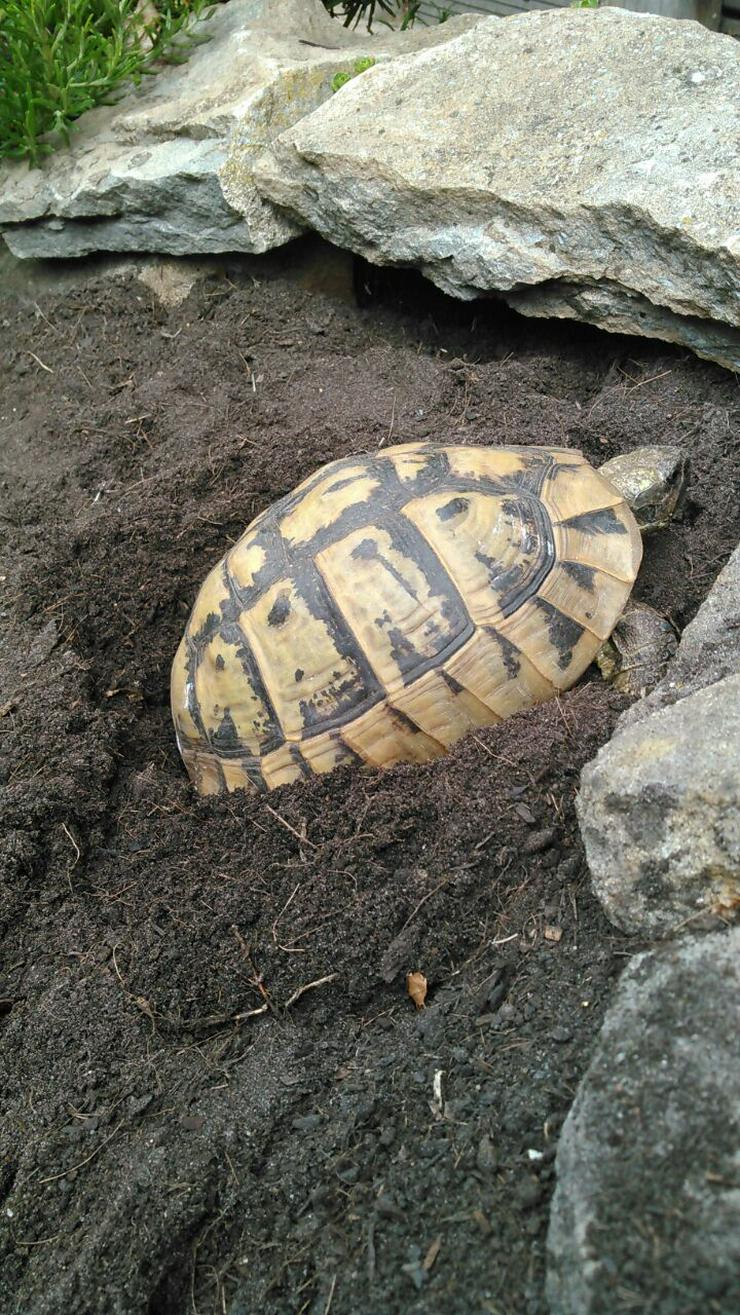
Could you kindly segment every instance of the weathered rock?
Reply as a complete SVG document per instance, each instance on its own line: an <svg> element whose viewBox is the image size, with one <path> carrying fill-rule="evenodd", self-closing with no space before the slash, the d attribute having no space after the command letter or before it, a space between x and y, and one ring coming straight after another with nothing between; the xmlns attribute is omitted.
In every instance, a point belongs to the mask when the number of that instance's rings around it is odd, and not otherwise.
<svg viewBox="0 0 740 1315"><path fill-rule="evenodd" d="M711 360L732 370L736 370L740 361L740 330L729 325L695 316L680 315L669 309L654 304L647 298L602 281L596 286L580 285L561 279L545 283L540 286L503 294L510 307L525 316L558 318L584 321L608 332L656 338L691 350L700 357Z"/></svg>
<svg viewBox="0 0 740 1315"><path fill-rule="evenodd" d="M615 1003L607 1015L595 1053L563 1129L556 1162L558 1181L551 1210L547 1291L551 1315L615 1315L616 1310L649 1311L653 1315L695 1315L699 1312L740 1310L740 1186L737 1149L740 1132L740 1069L737 1044L737 1005L740 994L740 929L669 946L634 959L621 979Z"/></svg>
<svg viewBox="0 0 740 1315"><path fill-rule="evenodd" d="M727 676L740 672L740 545L720 574L694 619L683 632L676 656L669 668L666 678L647 696L634 704L623 713L618 724L620 729L637 724L657 710L675 702Z"/></svg>
<svg viewBox="0 0 740 1315"><path fill-rule="evenodd" d="M576 808L594 889L610 919L626 931L656 937L684 927L693 928L712 916L730 916L740 908L740 675L732 675L657 712L644 721L617 734L583 770Z"/></svg>
<svg viewBox="0 0 740 1315"><path fill-rule="evenodd" d="M358 56L371 54L378 60L448 39L476 22L470 18L417 33L389 33L380 40L346 30L328 15L320 0L231 0L200 26L205 40L183 65L168 65L114 105L89 111L74 126L70 148L55 152L37 170L20 163L0 170L0 227L10 250L21 257L69 257L97 251L145 251L179 255L225 252L260 252L281 244L300 231L301 225L259 198L250 181L249 162L280 132L332 95L332 77L339 71L351 71ZM234 153L226 165L227 148L234 135ZM218 176L225 165L223 190Z"/></svg>
<svg viewBox="0 0 740 1315"><path fill-rule="evenodd" d="M262 194L330 239L376 262L417 266L442 289L462 298L496 290L527 314L568 314L611 328L675 340L725 364L740 366L740 179L736 165L740 145L740 47L698 26L610 9L593 12L564 9L488 21L444 46L375 69L275 140L255 169Z"/></svg>

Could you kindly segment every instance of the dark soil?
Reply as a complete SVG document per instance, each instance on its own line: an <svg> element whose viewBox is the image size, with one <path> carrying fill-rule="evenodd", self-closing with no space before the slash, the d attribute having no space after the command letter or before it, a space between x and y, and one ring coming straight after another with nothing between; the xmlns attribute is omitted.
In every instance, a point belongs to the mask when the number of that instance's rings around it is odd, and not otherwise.
<svg viewBox="0 0 740 1315"><path fill-rule="evenodd" d="M357 305L343 261L326 247L302 246L207 277L178 309L164 310L143 284L97 276L3 294L0 399L4 621L0 668L2 884L1 1315L386 1315L539 1315L543 1310L545 1238L557 1137L622 966L637 947L610 927L591 894L572 806L580 768L607 739L622 705L592 671L568 696L465 740L445 759L424 768L340 772L261 797L195 798L178 757L168 711L169 666L200 580L254 515L328 459L412 439L576 445L596 463L645 442L678 442L692 455L691 497L681 520L650 544L638 591L682 626L691 618L737 539L738 384L728 372L660 345L519 319L490 303L454 304L416 280L359 274ZM427 1006L417 1012L405 990L407 971L428 977ZM311 287L311 263L329 288Z"/></svg>

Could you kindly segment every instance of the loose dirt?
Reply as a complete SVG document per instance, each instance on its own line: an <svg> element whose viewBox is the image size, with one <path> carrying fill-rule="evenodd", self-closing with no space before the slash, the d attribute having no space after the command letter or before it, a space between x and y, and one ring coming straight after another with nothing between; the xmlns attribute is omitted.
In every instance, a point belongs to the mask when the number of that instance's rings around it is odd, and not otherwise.
<svg viewBox="0 0 740 1315"><path fill-rule="evenodd" d="M412 439L579 446L594 463L647 442L677 442L691 454L691 494L681 519L649 544L637 592L682 626L691 618L738 538L738 384L729 373L664 346L515 318L492 303L453 304L415 278L356 269L354 295L342 260L328 249L299 243L279 255L212 272L180 306L166 310L139 280L88 275L33 287L17 275L0 300L2 371L0 386L3 629L0 649L2 1028L0 1309L4 1315L388 1315L542 1315L547 1215L557 1138L619 973L637 945L612 929L592 897L572 807L580 768L608 738L623 702L591 671L566 697L466 739L445 759L420 769L346 770L261 797L195 798L178 758L168 710L169 666L200 581L254 515L329 459ZM426 1007L415 1010L404 978L416 970L428 977Z"/></svg>

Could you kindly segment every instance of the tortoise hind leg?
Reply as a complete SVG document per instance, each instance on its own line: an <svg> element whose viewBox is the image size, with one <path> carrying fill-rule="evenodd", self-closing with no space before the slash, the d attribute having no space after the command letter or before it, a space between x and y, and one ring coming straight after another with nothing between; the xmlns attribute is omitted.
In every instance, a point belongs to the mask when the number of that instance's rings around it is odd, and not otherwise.
<svg viewBox="0 0 740 1315"><path fill-rule="evenodd" d="M597 654L595 659L603 676L620 692L634 698L641 697L655 687L663 677L677 649L677 637L672 625L665 617L646 604L630 600L607 640Z"/></svg>

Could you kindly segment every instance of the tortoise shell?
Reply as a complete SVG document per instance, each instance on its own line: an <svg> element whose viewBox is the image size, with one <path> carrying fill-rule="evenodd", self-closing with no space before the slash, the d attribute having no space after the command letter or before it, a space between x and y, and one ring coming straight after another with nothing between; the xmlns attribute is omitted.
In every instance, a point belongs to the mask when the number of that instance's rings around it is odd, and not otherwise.
<svg viewBox="0 0 740 1315"><path fill-rule="evenodd" d="M471 728L488 725L569 688L586 669L623 610L640 563L643 546L636 521L622 497L576 450L547 448L448 446L414 443L331 462L255 519L202 585L172 668L172 708L180 753L200 794L243 788L268 789L354 761L377 766L434 759Z"/></svg>

